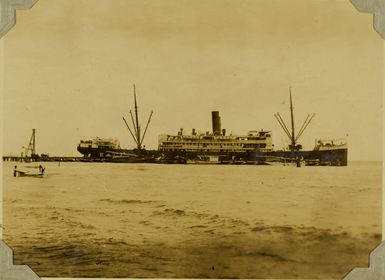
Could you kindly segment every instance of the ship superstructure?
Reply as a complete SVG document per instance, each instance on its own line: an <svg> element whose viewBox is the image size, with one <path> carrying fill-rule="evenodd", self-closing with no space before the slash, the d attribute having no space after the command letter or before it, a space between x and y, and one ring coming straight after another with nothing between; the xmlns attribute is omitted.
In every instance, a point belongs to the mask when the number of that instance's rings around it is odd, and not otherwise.
<svg viewBox="0 0 385 280"><path fill-rule="evenodd" d="M221 119L219 115L219 111L212 111L212 132L201 133L192 128L191 134L185 134L183 128L175 135L166 134L160 135L158 139L158 148L159 152L163 153L166 157L171 158L176 156L185 158L187 160L193 160L205 158L215 162L230 158L234 159L242 157L251 152L266 152L273 151L272 136L271 131L265 130L253 130L243 135L226 134L226 129L221 129Z"/></svg>
<svg viewBox="0 0 385 280"><path fill-rule="evenodd" d="M81 140L77 148L78 151L83 154L85 158L97 158L110 157L114 154L123 152L126 150L121 149L119 141L117 139L109 138L104 138L96 137L91 139L85 140Z"/></svg>
<svg viewBox="0 0 385 280"><path fill-rule="evenodd" d="M249 151L271 151L273 147L271 137L271 131L250 131L245 135L220 135L197 133L192 132L192 135L184 135L182 130L176 135L159 135L159 151L163 152L193 152L211 154L234 153L243 153Z"/></svg>

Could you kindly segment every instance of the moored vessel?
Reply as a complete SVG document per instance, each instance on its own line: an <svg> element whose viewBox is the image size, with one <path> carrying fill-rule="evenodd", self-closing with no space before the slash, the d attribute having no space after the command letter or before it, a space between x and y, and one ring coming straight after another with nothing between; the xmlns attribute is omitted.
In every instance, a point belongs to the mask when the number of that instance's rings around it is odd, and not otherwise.
<svg viewBox="0 0 385 280"><path fill-rule="evenodd" d="M291 90L290 86L290 115L291 129L290 131L282 118L278 112L274 116L291 142L287 148L288 149L266 153L269 157L270 161L276 162L276 161L285 163L288 162L295 162L297 166L300 166L302 161L309 166L325 165L332 166L346 166L348 163L348 152L347 141L343 139L317 140L313 150L302 150L302 146L298 141L316 114L309 114L304 121L297 134L294 132L296 131L294 123L294 113Z"/></svg>
<svg viewBox="0 0 385 280"><path fill-rule="evenodd" d="M158 141L158 150L162 155L163 162L173 163L177 162L201 164L217 163L222 164L281 164L286 165L293 163L297 166L305 165L312 166L318 165L345 166L348 164L347 158L348 150L346 140L341 139L321 140L316 140L316 144L313 150L303 150L299 140L316 114L309 114L305 120L297 133L295 133L293 102L290 88L290 103L291 127L290 131L282 118L278 112L274 115L291 142L287 148L280 150L275 150L272 140L272 132L269 130L254 130L242 135L226 135L226 129L221 129L221 119L218 111L212 111L212 132L199 133L193 128L191 134L185 134L183 128L175 135L166 134L160 135Z"/></svg>
<svg viewBox="0 0 385 280"><path fill-rule="evenodd" d="M198 132L193 128L191 134L185 134L182 128L176 135L164 134L159 136L158 141L158 151L162 154L164 158L170 160L176 157L184 157L187 163L233 163L241 161L247 161L249 154L256 151L262 153L273 151L272 136L271 131L263 130L253 130L243 135L226 134L226 129L221 129L221 120L218 111L212 111L212 132ZM263 162L262 157L260 162Z"/></svg>
<svg viewBox="0 0 385 280"><path fill-rule="evenodd" d="M290 140L290 145L280 150L276 150L273 143L271 130L251 130L241 135L228 134L221 126L221 118L218 111L212 111L212 131L200 132L193 128L189 135L182 128L175 134L163 134L158 136L158 150L145 150L142 144L153 112L150 114L143 135L138 121L138 111L135 88L134 93L135 115L130 111L132 125L131 127L123 116L123 120L136 145L136 149L122 149L117 139L110 139L96 138L89 140L82 140L78 146L78 151L84 155L83 161L90 161L140 163L154 163L229 164L281 164L285 165L293 163L297 166L305 165L312 166L324 165L337 166L346 166L348 162L348 149L346 139L316 140L315 147L311 150L303 150L299 140L316 114L309 114L296 134L294 123L294 114L292 97L290 88L290 119L291 125L290 130L279 113L273 114Z"/></svg>
<svg viewBox="0 0 385 280"><path fill-rule="evenodd" d="M103 162L135 163L155 162L155 158L157 154L157 151L147 151L143 143L153 112L150 113L144 132L142 134L138 114L138 110L135 85L133 85L134 93L134 109L135 117L130 109L130 113L132 124L131 127L124 116L122 118L131 136L135 143L136 147L135 149L122 149L118 140L111 138L101 138L97 137L87 140L81 140L77 148L77 149L83 156L82 161Z"/></svg>
<svg viewBox="0 0 385 280"><path fill-rule="evenodd" d="M78 145L77 149L84 157L84 159L101 158L112 158L113 156L125 154L129 152L129 150L120 148L119 140L111 138L104 138L96 137L94 138L85 140L81 140Z"/></svg>

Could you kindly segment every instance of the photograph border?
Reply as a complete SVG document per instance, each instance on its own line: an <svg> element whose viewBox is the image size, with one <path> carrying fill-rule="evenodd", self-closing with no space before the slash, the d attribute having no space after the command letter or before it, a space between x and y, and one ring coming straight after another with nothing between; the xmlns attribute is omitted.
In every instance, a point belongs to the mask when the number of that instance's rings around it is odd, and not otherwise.
<svg viewBox="0 0 385 280"><path fill-rule="evenodd" d="M37 280L42 279L27 265L14 265L12 249L2 240L2 225L1 223L0 236L1 234L0 245L0 279L5 280ZM354 280L385 279L385 241L383 241L370 253L369 260L369 268L353 268L342 280ZM16 11L19 10L31 9L39 0L0 0L0 64L4 56L3 50L4 44L2 38L16 23ZM359 12L373 14L373 27L385 41L385 0L345 0L350 2ZM383 165L382 174L383 179L382 184L382 200L385 201L384 186L384 175L385 169ZM0 202L1 206L0 213L2 223L2 184L0 185ZM382 228L382 241L384 237L385 226L383 221ZM383 71L385 62L385 51L383 57ZM382 209L382 220L384 220L384 215L385 209ZM0 77L4 68L0 65ZM385 149L385 139L383 139L383 149ZM383 120L385 119L384 109L383 111ZM385 80L383 83L383 90L385 87ZM77 278L68 278L72 280ZM383 129L385 128L383 121ZM385 97L382 98L385 102ZM0 171L1 176L3 171ZM49 278L52 279L59 279L57 278ZM2 167L2 162L0 165Z"/></svg>

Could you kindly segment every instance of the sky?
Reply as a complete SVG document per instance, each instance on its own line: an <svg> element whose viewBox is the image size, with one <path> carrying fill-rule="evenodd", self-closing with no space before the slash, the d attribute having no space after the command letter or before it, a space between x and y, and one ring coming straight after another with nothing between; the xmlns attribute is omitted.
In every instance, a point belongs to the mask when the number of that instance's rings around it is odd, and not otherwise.
<svg viewBox="0 0 385 280"><path fill-rule="evenodd" d="M315 117L299 141L307 149L313 149L315 139L348 138L350 160L382 160L382 114L384 83L384 45L382 39L372 28L372 15L359 13L348 0L113 0L39 0L32 10L17 11L17 25L2 39L4 56L3 66L3 154L19 155L31 136L32 128L36 129L37 152L63 156L81 156L75 149L80 140L96 136L119 138L122 147L134 147L134 143L122 120L122 116L129 117L129 110L133 108L133 84L136 85L140 118L143 128L152 109L154 113L144 143L148 149L156 149L159 134L175 134L181 127L188 133L193 128L203 132L211 130L211 111L220 110L222 125L229 133L242 134L258 129L271 130L275 147L280 148L288 144L289 140L273 116L279 111L289 125L289 87L292 87L295 117L295 124L299 128L308 113L316 113Z"/></svg>

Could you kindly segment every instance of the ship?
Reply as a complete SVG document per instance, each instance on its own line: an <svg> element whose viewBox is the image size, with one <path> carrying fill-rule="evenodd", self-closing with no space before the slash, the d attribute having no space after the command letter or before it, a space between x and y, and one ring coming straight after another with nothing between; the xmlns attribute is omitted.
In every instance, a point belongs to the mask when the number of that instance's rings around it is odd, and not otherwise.
<svg viewBox="0 0 385 280"><path fill-rule="evenodd" d="M86 158L92 159L101 158L111 158L114 156L125 155L131 151L127 149L123 149L120 147L120 143L117 139L111 138L107 138L95 137L91 139L81 140L78 145L77 150Z"/></svg>
<svg viewBox="0 0 385 280"><path fill-rule="evenodd" d="M290 150L281 150L272 152L267 154L266 156L269 162L273 162L288 163L293 162L295 163L302 162L306 165L311 166L321 165L326 166L348 166L348 145L346 139L323 139L321 140L316 140L316 144L312 150L301 150L301 149L292 151Z"/></svg>
<svg viewBox="0 0 385 280"><path fill-rule="evenodd" d="M294 119L294 114L291 90L290 88L290 103L291 129L290 131L279 113L273 114L290 140L290 145L280 150L276 150L272 141L272 132L269 130L253 130L248 132L243 135L226 135L226 129L221 129L221 119L219 115L219 111L212 111L212 132L199 133L193 128L190 134L185 134L183 129L180 129L177 134L172 135L168 134L160 135L158 141L158 151L162 154L163 162L170 163L208 163L231 164L265 164L269 165L294 163L297 167L303 164L310 166L320 165L337 166L346 166L348 163L348 152L347 141L343 139L316 140L316 144L312 150L303 150L298 141L316 114L309 114L303 123L297 134L295 134Z"/></svg>
<svg viewBox="0 0 385 280"><path fill-rule="evenodd" d="M290 94L289 93L290 105L290 114L291 130L289 130L285 122L279 113L274 114L275 117L288 138L290 143L287 149L280 150L267 153L270 162L294 162L298 167L302 161L307 165L317 165L340 166L348 166L348 144L346 139L319 139L315 141L315 147L311 150L303 150L301 145L298 141L316 114L309 114L304 121L297 134L295 133L296 129L294 123L294 111L292 97L291 87L289 88Z"/></svg>
<svg viewBox="0 0 385 280"><path fill-rule="evenodd" d="M111 138L105 138L95 137L91 139L81 140L76 149L83 155L82 161L93 162L109 162L132 163L146 163L155 162L158 153L155 151L146 150L143 144L144 139L153 114L152 110L150 114L144 131L142 134L138 114L138 108L136 94L136 88L134 83L133 87L134 93L134 114L131 109L129 112L131 117L132 124L130 125L124 116L122 118L136 146L134 149L127 149L121 148L120 143L117 139Z"/></svg>
<svg viewBox="0 0 385 280"><path fill-rule="evenodd" d="M163 156L166 162L171 161L175 158L179 159L185 159L186 162L197 163L217 163L250 161L247 159L255 152L260 152L261 156L257 159L254 155L249 163L261 163L265 162L265 153L273 151L274 146L272 142L272 135L271 131L265 130L255 130L249 131L243 135L226 134L226 129L221 129L221 119L218 111L212 111L212 132L199 133L193 128L191 134L185 134L182 127L176 135L172 135L164 134L159 136L158 141L158 150Z"/></svg>
<svg viewBox="0 0 385 280"><path fill-rule="evenodd" d="M205 164L255 164L262 165L289 164L315 166L323 165L334 166L346 166L348 162L348 152L347 141L343 139L324 139L316 140L313 150L304 150L298 141L316 114L308 115L297 133L294 124L294 114L291 90L290 87L290 107L291 125L290 130L279 113L273 114L291 142L288 146L278 150L275 149L272 138L272 131L263 129L257 130L251 130L241 135L228 134L226 130L221 128L221 118L218 111L211 111L212 123L212 131L200 132L193 128L188 134L182 128L175 134L163 134L158 136L158 150L146 150L142 145L153 111L149 117L143 135L138 120L138 111L135 88L134 84L134 93L135 115L130 111L132 126L128 124L127 120L123 117L124 122L136 145L136 149L121 149L118 139L110 139L96 138L89 140L82 140L78 146L78 151L84 155L83 161L157 163L182 163Z"/></svg>

